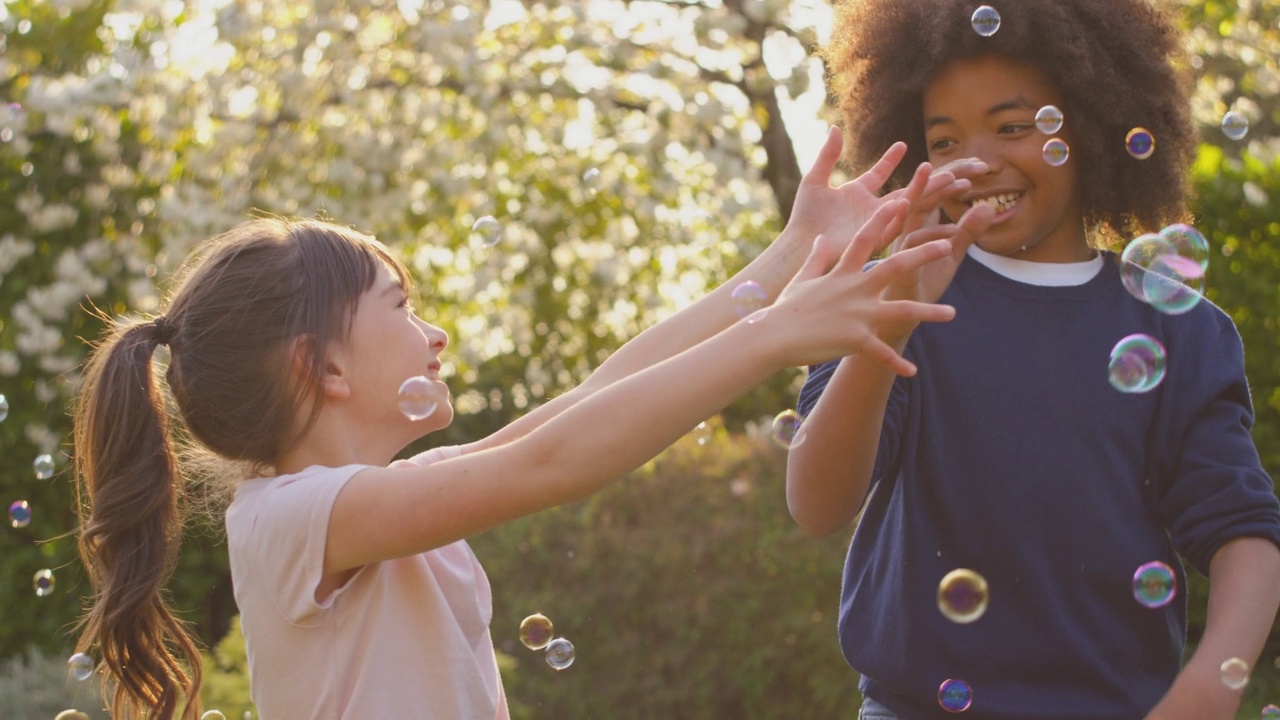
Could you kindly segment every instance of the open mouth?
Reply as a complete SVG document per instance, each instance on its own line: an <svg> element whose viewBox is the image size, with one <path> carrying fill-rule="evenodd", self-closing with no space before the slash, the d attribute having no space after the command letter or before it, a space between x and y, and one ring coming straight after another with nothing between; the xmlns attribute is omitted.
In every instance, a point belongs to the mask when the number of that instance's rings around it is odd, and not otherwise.
<svg viewBox="0 0 1280 720"><path fill-rule="evenodd" d="M1016 206L1023 196L1022 192L1015 193L1007 193L969 200L967 204L972 208L975 204L982 203L990 206L995 210L997 214L1002 213Z"/></svg>

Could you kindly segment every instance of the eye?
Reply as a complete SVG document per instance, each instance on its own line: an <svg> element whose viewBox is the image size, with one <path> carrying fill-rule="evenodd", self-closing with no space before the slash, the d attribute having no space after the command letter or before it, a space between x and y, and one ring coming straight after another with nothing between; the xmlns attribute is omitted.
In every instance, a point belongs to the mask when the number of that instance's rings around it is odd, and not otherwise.
<svg viewBox="0 0 1280 720"><path fill-rule="evenodd" d="M1029 130L1035 126L1031 123L1023 123L1008 123L1000 126L999 133L1003 135L1016 135Z"/></svg>
<svg viewBox="0 0 1280 720"><path fill-rule="evenodd" d="M949 149L955 145L955 141L949 138L939 138L929 142L928 147L929 152L936 153L941 153Z"/></svg>

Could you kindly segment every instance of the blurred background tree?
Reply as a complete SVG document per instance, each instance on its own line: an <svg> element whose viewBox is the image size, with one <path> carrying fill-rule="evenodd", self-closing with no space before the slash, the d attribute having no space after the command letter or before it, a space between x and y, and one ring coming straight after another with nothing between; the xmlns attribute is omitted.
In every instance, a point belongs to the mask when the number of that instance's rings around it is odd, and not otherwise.
<svg viewBox="0 0 1280 720"><path fill-rule="evenodd" d="M30 502L32 524L0 532L1 659L64 653L87 588L75 554L67 404L78 384L78 364L102 325L88 307L112 316L153 313L172 270L195 243L255 213L322 215L376 235L404 257L420 282L418 306L453 336L445 372L456 378L458 421L432 445L475 439L571 386L628 337L688 303L741 267L780 230L824 126L822 68L809 54L829 30L829 10L822 0L594 0L587 2L380 0L12 0L0 11L0 384L10 409L0 425L0 500ZM512 701L523 716L781 717L805 707L829 713L856 705L855 678L839 658L832 630L845 537L822 542L798 538L781 500L781 463L743 449L757 420L792 405L802 371L780 376L730 409L694 462L665 459L588 503L540 515L475 539L476 548L495 579L495 637L506 656ZM1215 250L1208 295L1234 315L1244 337L1258 420L1255 435L1267 469L1280 476L1280 209L1277 2L1182 2L1198 85L1193 110L1204 141L1194 180L1195 211ZM210 648L227 636L235 611L218 521L195 518L171 592ZM508 638L533 605L555 610L582 643L582 665L548 677ZM1274 634L1249 700L1280 695L1272 660L1280 654L1280 635ZM236 693L235 643L218 646L218 693ZM1228 108L1246 113L1253 127L1244 143L1226 139L1216 125ZM56 572L55 592L36 599L29 580L42 567ZM500 239L490 246L470 231L483 215L497 219ZM50 452L59 472L50 480L35 479L31 460ZM1193 584L1192 639L1203 625L1203 581ZM750 502L723 494L730 475L753 488Z"/></svg>

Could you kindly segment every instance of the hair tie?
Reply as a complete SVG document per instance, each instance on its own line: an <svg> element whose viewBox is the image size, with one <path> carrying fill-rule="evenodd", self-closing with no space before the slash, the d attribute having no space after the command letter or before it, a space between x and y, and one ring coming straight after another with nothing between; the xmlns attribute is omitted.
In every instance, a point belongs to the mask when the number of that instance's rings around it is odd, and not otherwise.
<svg viewBox="0 0 1280 720"><path fill-rule="evenodd" d="M154 337L157 343L163 345L168 345L171 341L177 330L163 315L155 318L152 322L154 330Z"/></svg>

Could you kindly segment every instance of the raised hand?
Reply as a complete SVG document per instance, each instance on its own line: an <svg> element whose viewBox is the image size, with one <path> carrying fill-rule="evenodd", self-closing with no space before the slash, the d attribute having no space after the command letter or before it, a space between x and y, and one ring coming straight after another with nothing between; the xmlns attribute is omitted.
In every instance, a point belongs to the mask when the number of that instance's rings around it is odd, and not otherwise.
<svg viewBox="0 0 1280 720"><path fill-rule="evenodd" d="M924 322L946 322L954 316L954 308L910 299L887 299L891 285L910 285L934 262L950 262L953 256L951 243L941 236L912 244L865 273L862 269L875 251L897 236L908 221L909 201L895 198L881 204L841 252L824 235L817 238L807 261L765 316L784 336L776 341L789 350L788 364L805 365L858 352L870 353L898 374L913 375L917 368L881 338L895 329Z"/></svg>

